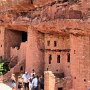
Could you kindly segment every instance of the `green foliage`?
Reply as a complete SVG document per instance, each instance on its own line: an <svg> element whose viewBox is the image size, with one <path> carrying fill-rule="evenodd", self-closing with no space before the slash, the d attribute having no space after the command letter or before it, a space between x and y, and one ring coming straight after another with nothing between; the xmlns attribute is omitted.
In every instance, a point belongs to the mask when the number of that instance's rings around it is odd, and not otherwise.
<svg viewBox="0 0 90 90"><path fill-rule="evenodd" d="M8 70L9 72L9 66L7 62L4 61L6 60L0 59L0 75L2 75L6 73Z"/></svg>

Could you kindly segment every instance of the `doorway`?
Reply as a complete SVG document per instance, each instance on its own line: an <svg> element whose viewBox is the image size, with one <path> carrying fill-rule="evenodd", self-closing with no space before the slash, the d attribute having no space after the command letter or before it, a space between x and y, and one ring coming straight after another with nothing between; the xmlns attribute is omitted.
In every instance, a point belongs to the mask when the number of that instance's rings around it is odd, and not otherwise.
<svg viewBox="0 0 90 90"><path fill-rule="evenodd" d="M27 40L27 32L23 32L22 30L21 34L22 32L22 42L26 42Z"/></svg>

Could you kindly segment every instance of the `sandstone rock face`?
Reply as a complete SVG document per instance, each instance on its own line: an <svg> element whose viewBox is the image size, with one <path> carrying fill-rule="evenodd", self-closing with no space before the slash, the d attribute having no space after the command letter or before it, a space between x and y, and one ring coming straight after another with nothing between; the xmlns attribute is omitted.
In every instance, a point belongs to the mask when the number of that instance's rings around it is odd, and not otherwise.
<svg viewBox="0 0 90 90"><path fill-rule="evenodd" d="M1 0L0 7L0 56L1 60L3 58L9 62L12 67L11 70L5 76L12 73L13 72L17 74L20 73L24 73L22 72L27 71L31 74L33 68L37 74L40 75L44 73L45 75L45 90L87 90L90 86L90 56L90 4L89 0L14 0L16 1L8 0ZM53 85L51 89L50 87ZM46 71L45 73L43 72Z"/></svg>

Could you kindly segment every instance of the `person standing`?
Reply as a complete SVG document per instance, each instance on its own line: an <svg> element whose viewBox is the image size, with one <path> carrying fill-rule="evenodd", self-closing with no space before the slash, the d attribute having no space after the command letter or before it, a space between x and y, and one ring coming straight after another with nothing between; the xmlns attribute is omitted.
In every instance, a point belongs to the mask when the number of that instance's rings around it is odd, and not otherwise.
<svg viewBox="0 0 90 90"><path fill-rule="evenodd" d="M32 69L31 78L32 80L33 78L36 74L34 69Z"/></svg>
<svg viewBox="0 0 90 90"><path fill-rule="evenodd" d="M12 89L12 90L16 90L16 81L15 74L12 74L11 79L11 81L12 85L11 83Z"/></svg>
<svg viewBox="0 0 90 90"><path fill-rule="evenodd" d="M40 88L40 90L44 90L44 76L42 74L39 80Z"/></svg>
<svg viewBox="0 0 90 90"><path fill-rule="evenodd" d="M24 90L29 90L29 84L30 74L29 76L28 72L24 72L26 73L22 75L24 86Z"/></svg>
<svg viewBox="0 0 90 90"><path fill-rule="evenodd" d="M32 79L30 77L29 84L29 90L32 90Z"/></svg>
<svg viewBox="0 0 90 90"><path fill-rule="evenodd" d="M37 76L34 76L33 80L32 81L33 90L38 90L38 80Z"/></svg>
<svg viewBox="0 0 90 90"><path fill-rule="evenodd" d="M18 88L19 90L23 90L23 81L21 77L22 76L18 76Z"/></svg>

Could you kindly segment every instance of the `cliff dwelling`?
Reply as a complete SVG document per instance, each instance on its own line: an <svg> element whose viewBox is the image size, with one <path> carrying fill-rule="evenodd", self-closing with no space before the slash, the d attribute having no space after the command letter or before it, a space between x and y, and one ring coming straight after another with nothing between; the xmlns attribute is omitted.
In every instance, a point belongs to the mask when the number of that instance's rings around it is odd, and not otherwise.
<svg viewBox="0 0 90 90"><path fill-rule="evenodd" d="M90 87L90 30L90 1L88 0L1 0L0 3L0 57L8 62L9 62L10 70L3 76L5 80L6 79L10 78L12 72L16 74L20 74L25 72L26 71L30 73L31 73L33 68L38 75L44 74L44 80L45 78L44 85L45 85L44 90L88 90Z"/></svg>

